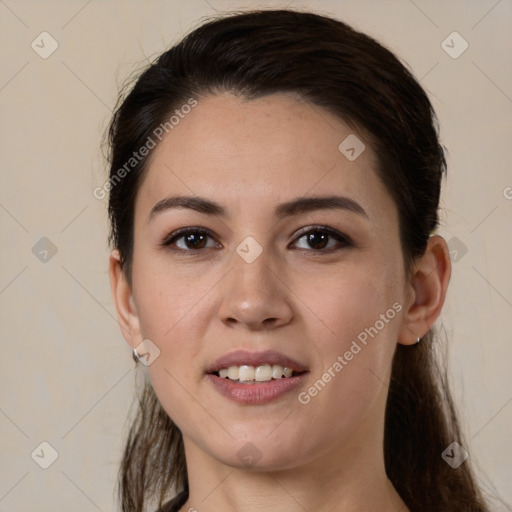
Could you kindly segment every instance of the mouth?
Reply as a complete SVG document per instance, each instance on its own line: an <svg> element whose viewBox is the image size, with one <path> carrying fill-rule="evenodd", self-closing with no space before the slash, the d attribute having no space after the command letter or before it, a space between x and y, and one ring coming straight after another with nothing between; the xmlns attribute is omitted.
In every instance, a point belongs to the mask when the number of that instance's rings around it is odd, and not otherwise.
<svg viewBox="0 0 512 512"><path fill-rule="evenodd" d="M274 400L303 383L306 376L309 372L306 366L294 359L274 351L255 352L241 351L234 351L220 358L207 368L205 372L208 379L222 395L240 403L251 404L262 404Z"/></svg>

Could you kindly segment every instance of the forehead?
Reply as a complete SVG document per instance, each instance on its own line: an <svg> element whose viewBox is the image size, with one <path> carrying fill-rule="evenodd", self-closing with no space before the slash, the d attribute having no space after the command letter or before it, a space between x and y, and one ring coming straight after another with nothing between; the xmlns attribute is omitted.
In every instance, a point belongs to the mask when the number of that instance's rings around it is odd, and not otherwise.
<svg viewBox="0 0 512 512"><path fill-rule="evenodd" d="M361 134L327 111L292 94L274 94L253 100L247 100L226 93L199 99L197 105L181 116L153 151L137 197L136 212L143 210L145 216L155 203L169 195L183 194L209 197L237 212L254 207L266 208L298 196L342 194L359 202L373 219L378 220L382 215L382 210L393 206L390 198L375 171L376 159L372 149ZM364 149L355 160L347 158L345 141L358 152Z"/></svg>

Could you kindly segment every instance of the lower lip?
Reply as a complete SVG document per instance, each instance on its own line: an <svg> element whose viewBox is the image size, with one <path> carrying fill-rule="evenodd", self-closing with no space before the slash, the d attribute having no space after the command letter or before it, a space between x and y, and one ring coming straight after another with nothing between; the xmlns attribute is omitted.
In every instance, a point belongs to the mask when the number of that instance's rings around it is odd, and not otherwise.
<svg viewBox="0 0 512 512"><path fill-rule="evenodd" d="M256 382L252 384L244 384L238 383L227 378L222 378L213 374L208 374L207 377L217 390L224 396L238 403L251 404L255 405L268 403L280 397L301 385L309 372L305 372L295 376L263 382Z"/></svg>

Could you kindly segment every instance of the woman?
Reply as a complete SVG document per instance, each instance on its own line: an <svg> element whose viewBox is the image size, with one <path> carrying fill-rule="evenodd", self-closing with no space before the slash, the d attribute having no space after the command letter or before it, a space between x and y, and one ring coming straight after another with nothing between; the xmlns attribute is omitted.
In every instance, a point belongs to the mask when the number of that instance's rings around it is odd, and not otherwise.
<svg viewBox="0 0 512 512"><path fill-rule="evenodd" d="M123 511L142 511L156 499L161 511L429 511L488 511L471 469L446 380L437 363L435 323L440 316L450 278L450 257L445 240L437 234L440 185L446 166L434 111L424 91L400 61L379 43L339 21L311 13L275 10L237 13L201 25L147 68L117 108L108 131L111 154L109 211L111 226L110 280L121 329L136 358L148 368L148 376L124 452L119 488Z"/></svg>

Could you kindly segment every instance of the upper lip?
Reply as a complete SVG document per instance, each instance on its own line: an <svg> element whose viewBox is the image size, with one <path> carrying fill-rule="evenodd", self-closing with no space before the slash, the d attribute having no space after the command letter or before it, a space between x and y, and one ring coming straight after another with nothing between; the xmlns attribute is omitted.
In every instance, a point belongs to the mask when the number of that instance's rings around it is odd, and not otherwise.
<svg viewBox="0 0 512 512"><path fill-rule="evenodd" d="M308 369L302 364L290 357L273 350L269 350L257 352L252 352L244 350L236 350L223 355L206 368L206 373L213 373L231 366L238 366L247 365L256 367L261 366L266 364L271 365L279 365L285 367L291 368L297 372L304 372Z"/></svg>

